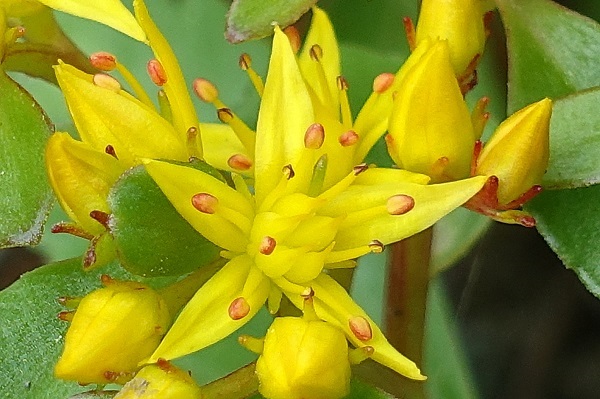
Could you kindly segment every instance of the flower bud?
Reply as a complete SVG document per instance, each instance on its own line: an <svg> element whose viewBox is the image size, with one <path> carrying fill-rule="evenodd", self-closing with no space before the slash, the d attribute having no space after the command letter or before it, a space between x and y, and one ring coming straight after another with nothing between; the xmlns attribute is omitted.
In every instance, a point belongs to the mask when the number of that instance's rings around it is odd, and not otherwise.
<svg viewBox="0 0 600 399"><path fill-rule="evenodd" d="M319 399L334 399L341 398L349 393L350 371L350 364L348 356L348 346L344 333L336 327L323 321L292 317L281 317L274 320L265 337L263 353L257 361L256 370L260 382L259 391L265 397L271 399L300 399L304 398Z"/></svg>
<svg viewBox="0 0 600 399"><path fill-rule="evenodd" d="M552 100L545 98L518 111L500 124L480 154L475 172L477 175L494 176L498 177L498 199L500 204L506 204L518 198L534 186L540 184L548 164L549 154L549 125L552 109Z"/></svg>
<svg viewBox="0 0 600 399"><path fill-rule="evenodd" d="M465 103L450 63L448 44L444 41L436 41L405 75L396 94L389 124L388 151L399 167L410 171L429 175L434 183L466 178L469 174L475 136L468 107ZM430 43L423 43L427 47Z"/></svg>
<svg viewBox="0 0 600 399"><path fill-rule="evenodd" d="M161 360L155 365L149 365L141 369L132 380L125 385L113 399L201 399L201 390L189 374L166 361Z"/></svg>
<svg viewBox="0 0 600 399"><path fill-rule="evenodd" d="M416 44L418 45L425 40L447 40L450 52L451 61L455 74L459 76L465 74L472 61L483 53L486 37L482 7L479 0L423 0L421 6L416 32Z"/></svg>
<svg viewBox="0 0 600 399"><path fill-rule="evenodd" d="M113 382L122 383L129 380L138 367L138 363L151 355L165 333L170 322L170 317L165 303L155 291L145 285L135 282L114 280L107 276L102 276L104 287L96 290L84 297L78 306L66 335L64 351L53 371L58 378L77 381L82 384L94 383L103 384Z"/></svg>

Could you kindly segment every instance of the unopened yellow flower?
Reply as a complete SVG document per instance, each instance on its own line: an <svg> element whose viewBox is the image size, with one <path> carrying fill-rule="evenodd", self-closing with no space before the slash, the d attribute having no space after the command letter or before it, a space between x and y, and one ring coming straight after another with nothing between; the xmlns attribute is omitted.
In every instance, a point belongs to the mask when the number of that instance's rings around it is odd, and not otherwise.
<svg viewBox="0 0 600 399"><path fill-rule="evenodd" d="M484 10L481 0L422 0L416 31L416 46L428 40L445 40L448 44L452 66L456 76L470 75L475 68L477 60L483 53L487 35L485 30L483 14Z"/></svg>
<svg viewBox="0 0 600 399"><path fill-rule="evenodd" d="M94 383L103 384L111 382L123 383L131 378L138 367L138 362L151 354L157 346L170 323L170 316L165 303L157 293L150 288L140 283L114 280L107 276L103 276L104 287L92 292L82 299L75 312L65 338L65 348L54 370L58 378L77 381L82 384Z"/></svg>
<svg viewBox="0 0 600 399"><path fill-rule="evenodd" d="M408 59L417 58L413 65L404 75L400 83L401 87L396 93L389 125L389 134L386 138L390 155L400 168L429 175L433 182L451 181L469 176L473 147L476 139L469 111L461 93L450 63L447 41L424 41Z"/></svg>
<svg viewBox="0 0 600 399"><path fill-rule="evenodd" d="M188 373L178 368L166 361L160 361L155 365L148 365L141 369L117 394L113 399L202 399L202 393L200 389Z"/></svg>
<svg viewBox="0 0 600 399"><path fill-rule="evenodd" d="M202 172L184 166L149 160L145 161L146 169L182 216L202 235L224 249L222 256L231 260L203 286L189 302L148 362L179 357L203 348L222 339L247 322L267 301L270 312L276 312L283 294L301 308L304 295L313 289L315 308L319 317L339 327L355 347L374 347L373 359L410 378L424 379L416 365L397 352L387 341L379 329L360 307L353 302L348 293L323 271L327 269L354 266L353 259L370 252L380 252L384 245L403 239L426 228L477 192L485 181L484 176L441 185L427 185L428 177L400 170L370 168L364 164L354 165L356 137L343 129L344 123L332 117L333 106L322 106L315 88L308 88L291 45L284 33L276 27L268 75L264 87L255 138L254 183L252 187L238 174L232 174L234 188Z"/></svg>

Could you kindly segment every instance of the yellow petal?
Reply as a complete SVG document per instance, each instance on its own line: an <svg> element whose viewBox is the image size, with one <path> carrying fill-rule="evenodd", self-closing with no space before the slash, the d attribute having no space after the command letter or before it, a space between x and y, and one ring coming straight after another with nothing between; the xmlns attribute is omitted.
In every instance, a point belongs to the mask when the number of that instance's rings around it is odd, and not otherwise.
<svg viewBox="0 0 600 399"><path fill-rule="evenodd" d="M255 177L257 204L260 205L264 198L277 184L281 179L283 167L288 164L295 164L304 148L304 135L307 129L314 121L314 115L311 100L299 69L287 36L276 26L268 74L262 98L257 124ZM312 166L307 164L306 170L296 170L296 178L310 178Z"/></svg>
<svg viewBox="0 0 600 399"><path fill-rule="evenodd" d="M245 252L247 243L249 231L244 231L246 227L254 217L252 206L244 196L216 178L196 169L164 162L145 160L145 167L150 175L180 214L201 234L209 240L219 246L233 252ZM193 206L192 199L195 195L202 193L215 197L218 203L214 213L202 212Z"/></svg>
<svg viewBox="0 0 600 399"><path fill-rule="evenodd" d="M188 91L188 86L185 81L176 57L168 43L151 18L143 0L134 0L133 4L137 20L142 27L148 38L151 47L157 59L161 64L164 69L167 78L166 82L162 87L165 91L170 104L173 116L173 121L176 131L181 137L185 137L188 130L193 127L198 128L198 119ZM202 155L202 149L200 148L200 155Z"/></svg>
<svg viewBox="0 0 600 399"><path fill-rule="evenodd" d="M45 154L47 170L50 182L62 207L69 216L86 231L94 235L102 233L106 229L95 220L90 217L90 211L97 210L108 213L110 212L106 199L109 191L113 184L125 169L118 161L108 154L96 151L86 144L73 139L66 133L57 132L51 136L48 141Z"/></svg>
<svg viewBox="0 0 600 399"><path fill-rule="evenodd" d="M228 263L205 284L198 291L185 307L165 337L148 362L156 362L159 358L170 359L177 358L204 348L224 338L239 328L252 318L260 309L266 300L270 289L270 281L265 277L251 295L244 297L250 308L249 314L238 320L233 320L229 315L228 311L229 307L234 300L242 296L242 292L252 266L252 260L246 255L235 258Z"/></svg>
<svg viewBox="0 0 600 399"><path fill-rule="evenodd" d="M468 200L482 188L486 180L484 176L479 176L463 180L443 184L427 185L401 182L379 186L351 186L346 191L329 201L319 212L330 216L347 215L340 225L338 233L335 238L336 244L335 251L367 246L372 240L378 240L385 245L395 242L415 234L430 226L447 214ZM414 201L414 207L406 213L399 215L393 215L389 213L386 207L388 199L396 195L405 195L411 197Z"/></svg>
<svg viewBox="0 0 600 399"><path fill-rule="evenodd" d="M187 160L187 152L182 135L178 136L169 123L153 110L124 91L115 92L109 89L95 85L92 76L84 73L69 65L62 63L54 67L59 84L63 92L72 117L82 140L86 142L99 151L104 151L107 145L112 145L118 158L129 166L139 162L139 157Z"/></svg>
<svg viewBox="0 0 600 399"><path fill-rule="evenodd" d="M93 20L109 26L137 40L144 42L146 41L146 36L138 24L133 16L120 0L104 0L100 1L78 0L39 0L39 2L51 8L71 14L80 17Z"/></svg>
<svg viewBox="0 0 600 399"><path fill-rule="evenodd" d="M306 83L315 93L321 106L332 110L336 118L339 113L339 100L337 82L337 77L341 75L340 68L340 58L339 49L334 30L330 20L326 13L321 9L317 7L313 7L311 25L304 43L303 49L299 56L298 62ZM310 50L313 45L319 45L323 53L320 63L312 59L310 55ZM324 72L325 79L320 78L319 75ZM318 72L321 67L323 72Z"/></svg>
<svg viewBox="0 0 600 399"><path fill-rule="evenodd" d="M240 172L231 168L227 161L234 155L241 154L251 159L245 148L233 130L229 125L208 123L200 123L200 136L203 144L204 152L204 160L213 167L223 170L232 171L238 173Z"/></svg>

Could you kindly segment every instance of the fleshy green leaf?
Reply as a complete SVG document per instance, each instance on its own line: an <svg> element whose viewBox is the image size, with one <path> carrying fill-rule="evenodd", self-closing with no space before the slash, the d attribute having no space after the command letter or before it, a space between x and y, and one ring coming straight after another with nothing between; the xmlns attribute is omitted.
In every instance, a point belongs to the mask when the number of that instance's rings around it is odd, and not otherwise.
<svg viewBox="0 0 600 399"><path fill-rule="evenodd" d="M600 70L597 66L600 62L600 26L594 21L547 0L498 0L497 2L507 33L509 57L509 85L508 108L511 113L524 106L547 96L553 98L561 97L576 91L586 89L600 84Z"/></svg>
<svg viewBox="0 0 600 399"><path fill-rule="evenodd" d="M220 249L198 233L192 226L181 217L143 167L137 167L125 173L113 188L109 196L109 202L112 213L110 230L115 239L118 255L123 267L134 274L144 276L173 275L182 275L218 259ZM200 169L212 169L208 165L198 162Z"/></svg>
<svg viewBox="0 0 600 399"><path fill-rule="evenodd" d="M592 185L600 182L600 158L594 149L600 148L600 115L597 111L597 107L600 102L600 89L596 88L588 91L579 92L573 95L561 99L555 102L551 121L550 154L550 160L548 169L544 179L544 186L548 188L568 188Z"/></svg>
<svg viewBox="0 0 600 399"><path fill-rule="evenodd" d="M533 214L537 221L537 227L550 246L558 255L566 266L574 270L589 291L600 298L600 248L597 244L600 240L600 221L598 217L598 200L600 196L600 184L591 187L566 190L548 191L544 192L530 203L527 210Z"/></svg>
<svg viewBox="0 0 600 399"><path fill-rule="evenodd" d="M276 24L283 28L297 21L310 7L316 3L316 0L234 0L229 11L227 21L226 36L229 41L233 43L238 43L246 40L259 38L267 36L273 33L273 26Z"/></svg>
<svg viewBox="0 0 600 399"><path fill-rule="evenodd" d="M45 172L44 159L44 147L51 130L51 126L46 116L32 97L0 69L0 194L0 206L2 213L0 220L0 247L10 247L36 244L40 239L44 223L52 203L52 196Z"/></svg>

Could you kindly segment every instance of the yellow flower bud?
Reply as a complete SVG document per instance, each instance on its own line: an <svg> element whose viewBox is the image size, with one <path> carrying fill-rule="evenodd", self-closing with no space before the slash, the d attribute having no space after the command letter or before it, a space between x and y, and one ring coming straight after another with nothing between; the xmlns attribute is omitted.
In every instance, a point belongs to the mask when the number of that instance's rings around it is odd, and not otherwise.
<svg viewBox="0 0 600 399"><path fill-rule="evenodd" d="M483 53L486 37L483 15L483 8L479 0L423 0L421 6L416 32L416 44L418 45L425 40L447 40L450 51L451 60L455 74L459 76L464 75L473 60Z"/></svg>
<svg viewBox="0 0 600 399"><path fill-rule="evenodd" d="M140 283L114 280L107 276L102 276L104 287L94 291L83 298L78 306L66 335L64 351L55 367L55 374L58 378L77 381L82 384L94 383L105 384L111 382L123 383L129 380L138 367L138 363L151 355L158 345L162 336L166 333L170 320L166 304L154 290Z"/></svg>
<svg viewBox="0 0 600 399"><path fill-rule="evenodd" d="M479 157L475 171L477 175L495 176L499 179L498 192L498 199L500 204L507 204L517 199L534 186L540 184L548 164L549 154L549 125L552 109L552 100L545 98L518 111L501 123L485 146Z"/></svg>
<svg viewBox="0 0 600 399"><path fill-rule="evenodd" d="M155 365L149 365L141 369L132 380L125 385L113 399L202 399L201 391L189 374L166 361L162 360Z"/></svg>
<svg viewBox="0 0 600 399"><path fill-rule="evenodd" d="M390 155L399 167L411 171L429 175L434 183L466 178L469 174L475 136L468 107L465 103L450 63L448 44L444 41L436 41L406 74L394 99L394 105L389 125L389 135L386 139ZM430 42L425 42L422 46L428 46Z"/></svg>
<svg viewBox="0 0 600 399"><path fill-rule="evenodd" d="M348 346L344 333L336 327L323 321L292 317L281 317L274 320L265 337L263 353L257 361L256 370L260 381L259 392L268 399L300 399L304 398L319 399L334 399L341 398L349 393L350 372L350 364L348 356Z"/></svg>

